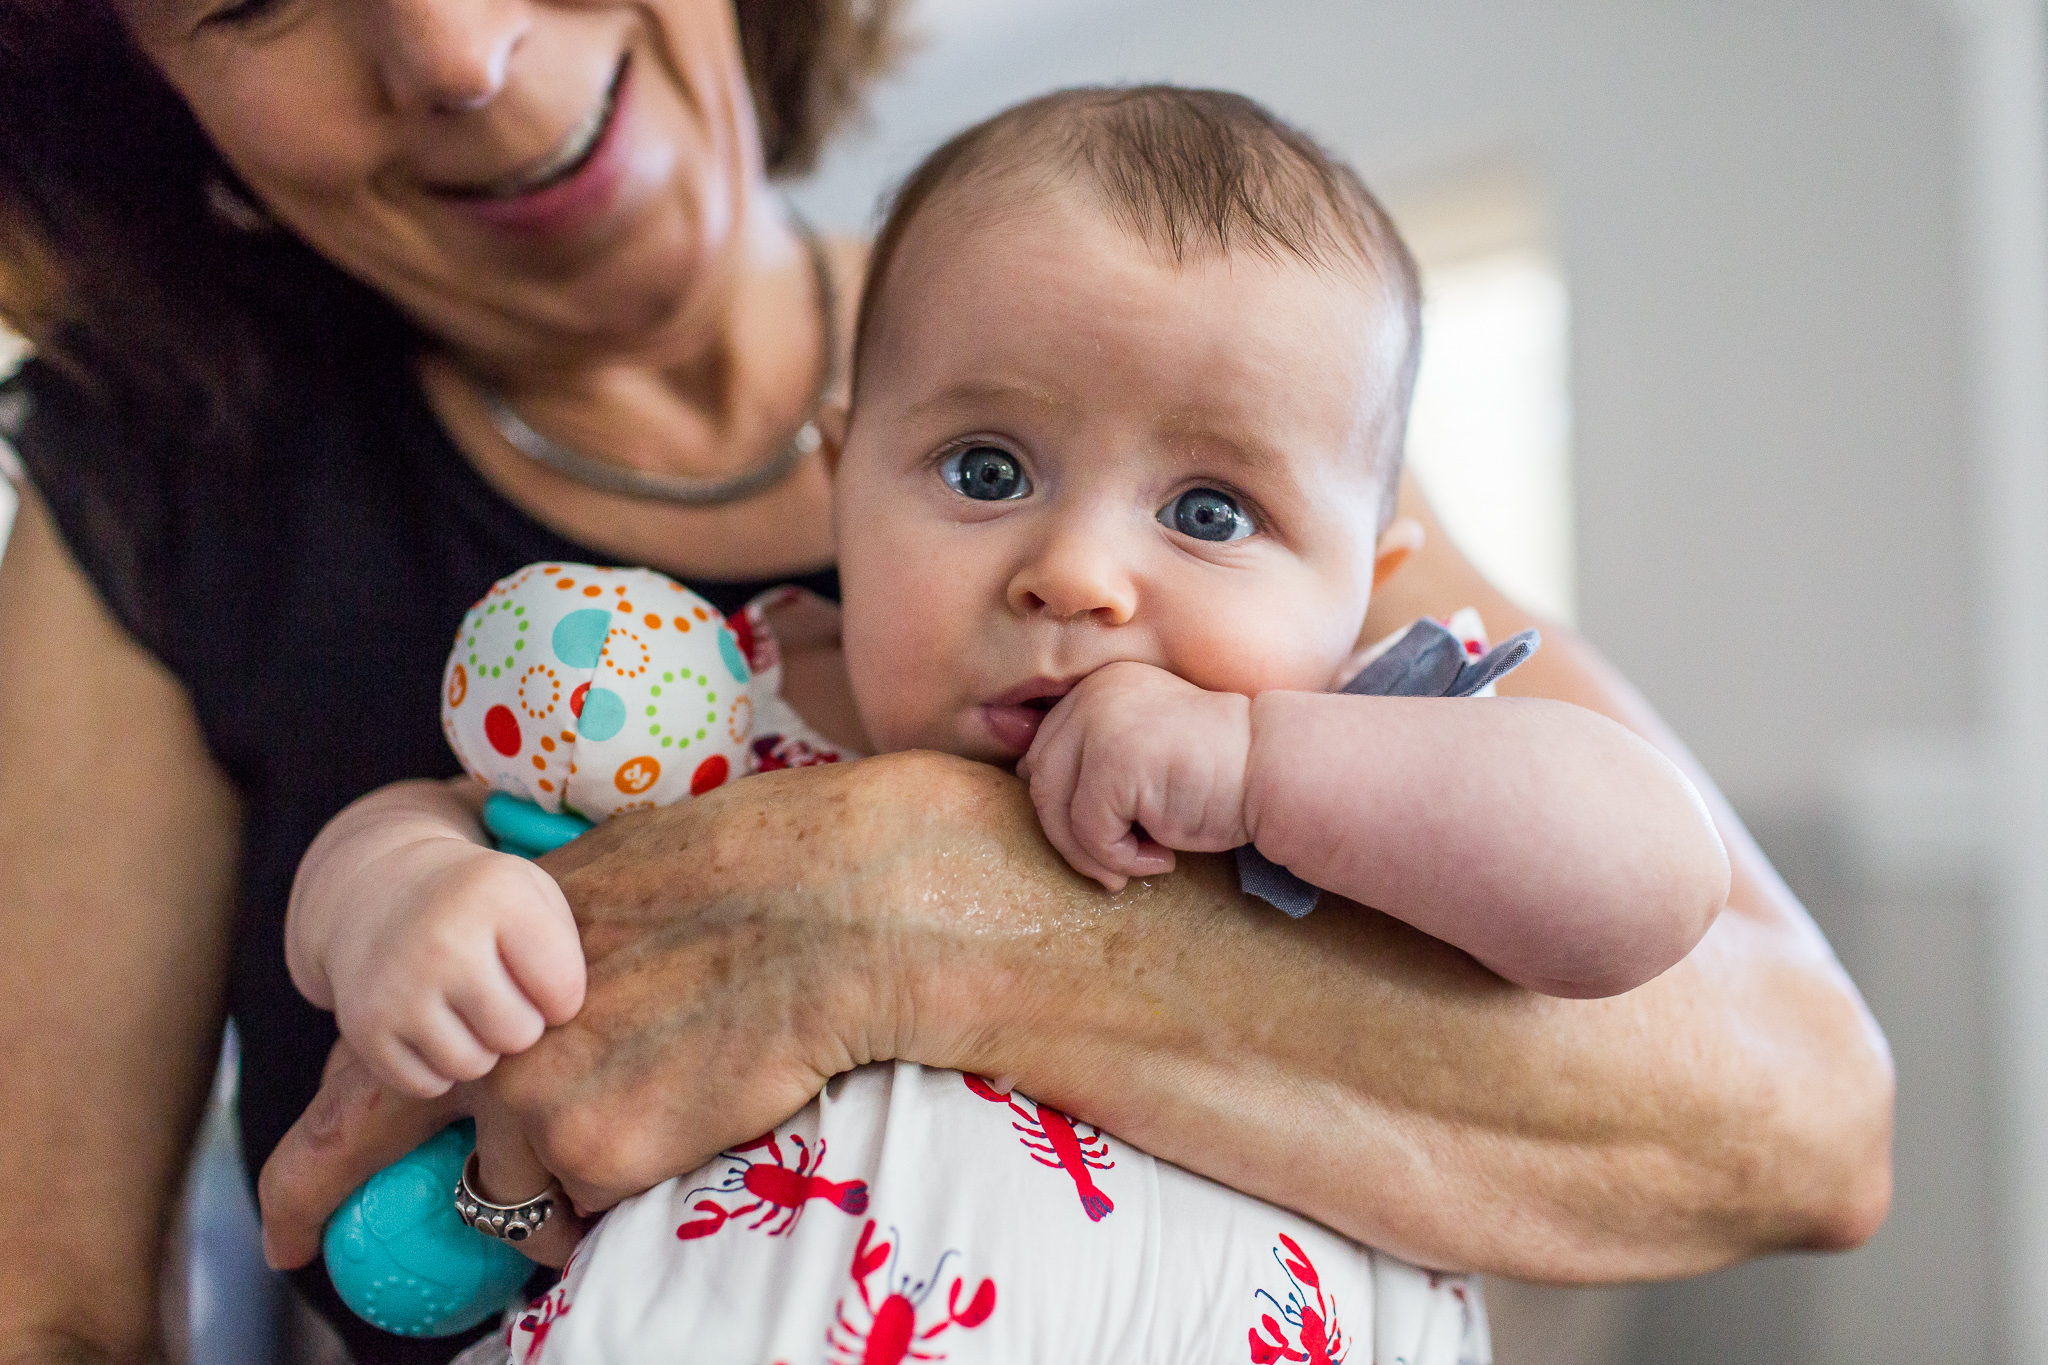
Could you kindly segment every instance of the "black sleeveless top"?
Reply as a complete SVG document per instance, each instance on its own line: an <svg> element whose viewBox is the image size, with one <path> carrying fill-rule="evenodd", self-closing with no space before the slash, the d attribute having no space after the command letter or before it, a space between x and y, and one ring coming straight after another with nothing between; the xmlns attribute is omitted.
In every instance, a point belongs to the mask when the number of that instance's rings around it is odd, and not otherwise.
<svg viewBox="0 0 2048 1365"><path fill-rule="evenodd" d="M212 753L239 791L245 810L229 1004L241 1041L240 1124L247 1165L256 1171L312 1097L336 1031L331 1017L301 999L288 978L282 943L287 896L299 858L322 825L353 798L397 779L454 775L459 769L439 730L438 689L445 656L463 613L496 579L533 560L604 561L531 519L496 493L461 455L430 410L403 356L386 355L277 382L257 425L259 454L240 462L189 449L134 449L116 412L50 365L32 361L0 390L0 435L11 440L71 551L122 624L172 671L188 691ZM338 1326L361 1361L443 1361L459 1343L408 1343L372 1329L337 1304L318 1261L297 1280ZM690 585L723 611L734 611L771 582L694 581ZM837 573L829 569L794 580L837 600Z"/></svg>

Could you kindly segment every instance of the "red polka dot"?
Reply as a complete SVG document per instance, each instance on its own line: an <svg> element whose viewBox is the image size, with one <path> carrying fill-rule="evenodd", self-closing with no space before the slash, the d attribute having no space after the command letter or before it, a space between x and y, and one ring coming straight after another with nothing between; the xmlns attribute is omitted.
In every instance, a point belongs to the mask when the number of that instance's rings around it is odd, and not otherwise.
<svg viewBox="0 0 2048 1365"><path fill-rule="evenodd" d="M691 792L693 796L700 796L724 784L730 775L730 764L723 755L714 755L701 763L694 772L691 781Z"/></svg>
<svg viewBox="0 0 2048 1365"><path fill-rule="evenodd" d="M573 690L570 700L570 708L574 716L580 719L591 684L587 681Z"/></svg>
<svg viewBox="0 0 2048 1365"><path fill-rule="evenodd" d="M497 751L508 757L518 755L522 746L522 739L518 723L513 713L507 706L501 704L491 707L485 717L485 730L487 739Z"/></svg>

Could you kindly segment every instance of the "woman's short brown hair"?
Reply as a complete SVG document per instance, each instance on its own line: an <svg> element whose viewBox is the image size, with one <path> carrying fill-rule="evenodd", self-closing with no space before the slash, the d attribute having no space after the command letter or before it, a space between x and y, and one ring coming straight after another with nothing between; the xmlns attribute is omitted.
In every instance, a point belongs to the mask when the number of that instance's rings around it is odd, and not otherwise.
<svg viewBox="0 0 2048 1365"><path fill-rule="evenodd" d="M282 347L320 350L409 343L409 332L394 308L285 233L240 234L207 209L208 186L228 174L188 111L129 39L109 0L0 0L0 318L81 379L139 429L236 432L266 377L264 360ZM899 0L733 0L769 171L781 176L805 172L893 54Z"/></svg>

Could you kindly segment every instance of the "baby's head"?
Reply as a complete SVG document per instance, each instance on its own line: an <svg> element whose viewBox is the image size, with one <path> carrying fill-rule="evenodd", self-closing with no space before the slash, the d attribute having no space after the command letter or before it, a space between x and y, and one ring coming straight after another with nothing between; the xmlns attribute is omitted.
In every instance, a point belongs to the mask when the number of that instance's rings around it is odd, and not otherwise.
<svg viewBox="0 0 2048 1365"><path fill-rule="evenodd" d="M1149 662L1211 691L1326 690L1357 646L1372 587L1416 541L1391 515L1420 336L1416 267L1385 213L1353 173L1250 100L1212 90L1072 90L1028 102L963 133L933 154L902 188L876 245L861 316L852 405L836 447L835 493L849 669L863 720L877 749L932 748L1001 763L1020 756L1053 698L1110 661Z"/></svg>

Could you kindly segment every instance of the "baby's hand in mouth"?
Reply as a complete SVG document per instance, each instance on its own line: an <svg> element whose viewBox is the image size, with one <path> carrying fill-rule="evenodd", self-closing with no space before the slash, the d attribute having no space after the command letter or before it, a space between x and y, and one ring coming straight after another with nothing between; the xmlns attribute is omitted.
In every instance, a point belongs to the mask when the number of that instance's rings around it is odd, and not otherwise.
<svg viewBox="0 0 2048 1365"><path fill-rule="evenodd" d="M1250 746L1250 699L1234 693L1210 693L1152 665L1119 661L1090 674L1050 709L1016 771L1027 781L1046 836L1076 870L1116 892L1131 878L1162 874L1174 868L1174 850L1217 853L1249 842L1244 802Z"/></svg>

